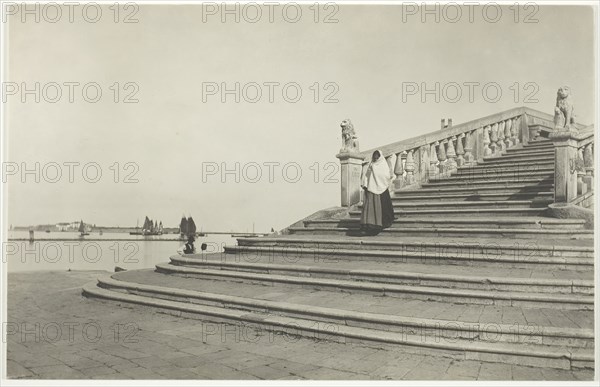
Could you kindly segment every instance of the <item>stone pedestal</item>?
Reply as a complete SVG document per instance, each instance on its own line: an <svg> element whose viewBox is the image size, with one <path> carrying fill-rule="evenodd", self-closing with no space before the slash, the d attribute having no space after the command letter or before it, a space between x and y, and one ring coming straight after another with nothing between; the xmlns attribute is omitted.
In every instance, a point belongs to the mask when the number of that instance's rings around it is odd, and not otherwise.
<svg viewBox="0 0 600 387"><path fill-rule="evenodd" d="M577 197L577 172L575 165L577 158L577 141L575 138L578 132L571 130L566 131L554 131L549 134L549 139L552 140L555 146L555 179L554 184L555 196L554 203L568 203Z"/></svg>
<svg viewBox="0 0 600 387"><path fill-rule="evenodd" d="M361 182L362 166L364 159L362 155L358 153L341 153L335 156L340 160L341 168L341 206L348 207L358 203L361 201Z"/></svg>

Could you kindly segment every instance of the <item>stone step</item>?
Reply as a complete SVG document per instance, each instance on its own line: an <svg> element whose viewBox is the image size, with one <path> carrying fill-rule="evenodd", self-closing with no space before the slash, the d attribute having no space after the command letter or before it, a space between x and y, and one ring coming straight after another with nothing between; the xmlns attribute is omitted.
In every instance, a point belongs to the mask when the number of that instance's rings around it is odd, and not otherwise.
<svg viewBox="0 0 600 387"><path fill-rule="evenodd" d="M539 179L541 180L554 178L554 171L516 171L501 172L493 171L483 171L479 173L455 173L451 175L440 175L430 178L429 182L452 182L460 185L465 184L476 183L493 182L499 180L509 180L518 182L522 181L529 182L534 179Z"/></svg>
<svg viewBox="0 0 600 387"><path fill-rule="evenodd" d="M509 148L505 151L505 155L526 154L538 155L541 154L545 155L548 154L553 154L554 150L554 146L546 146L542 147L531 147L513 148Z"/></svg>
<svg viewBox="0 0 600 387"><path fill-rule="evenodd" d="M445 201L441 202L433 201L409 202L400 202L396 201L392 202L395 209L416 210L445 209L452 209L456 210L469 209L489 209L512 208L547 208L547 206L553 202L550 200L507 200L503 201ZM357 207L362 209L362 203Z"/></svg>
<svg viewBox="0 0 600 387"><path fill-rule="evenodd" d="M589 340L589 331L546 329L530 334L538 343L532 343L528 340L514 343L509 340L489 342L487 331L496 327L477 327L475 341L473 333L466 336L460 328L446 331L442 328L435 339L435 321L425 321L398 319L394 322L393 316L360 314L355 311L349 312L333 308L317 309L313 306L268 303L242 297L233 297L153 285L106 284L112 287L112 291L88 284L82 291L85 296L154 308L160 312L217 323L228 322L251 324L264 330L325 340L406 347L407 352L416 350L420 353L431 351L439 355L483 361L497 361L501 358L503 362L523 365L540 366L568 369L593 367L593 349L587 348L561 347L559 343L566 342L582 345ZM496 337L502 337L512 327L500 327L500 335L496 332ZM396 327L391 332L377 327L385 326ZM419 324L424 324L422 333L418 330ZM450 323L436 326L446 328ZM520 341L520 335L512 340ZM450 339L440 340L441 336Z"/></svg>
<svg viewBox="0 0 600 387"><path fill-rule="evenodd" d="M512 174L518 177L523 176L527 176L530 174L538 175L539 174L554 174L554 164L543 164L542 166L536 165L506 166L488 166L485 164L479 164L481 165L459 167L457 171L446 177L458 176L489 175L493 174L495 176L502 176L506 174Z"/></svg>
<svg viewBox="0 0 600 387"><path fill-rule="evenodd" d="M406 285L347 280L330 278L305 277L301 276L280 274L264 274L245 271L213 269L167 264L160 264L156 266L159 272L171 275L175 274L193 278L266 285L316 289L326 289L332 291L342 291L353 294L358 293L407 299L432 300L459 304L511 306L534 308L554 308L562 310L593 310L594 297L589 295L575 294L517 292L465 289L431 286Z"/></svg>
<svg viewBox="0 0 600 387"><path fill-rule="evenodd" d="M457 194L449 193L444 195L436 193L422 193L419 195L414 194L409 194L405 191L398 191L392 198L393 203L401 202L418 201L430 200L441 201L490 201L513 200L553 200L554 192L550 191L546 192L500 192L476 194L467 193L461 194Z"/></svg>
<svg viewBox="0 0 600 387"><path fill-rule="evenodd" d="M593 240L565 240L543 239L507 242L496 238L439 238L434 241L426 237L398 238L382 235L363 237L357 237L321 235L291 235L250 238L239 238L237 241L239 248L259 247L269 249L282 249L282 251L305 251L309 254L322 254L326 256L337 256L339 252L355 252L351 255L378 257L383 252L388 252L394 259L403 257L403 253L415 257L423 256L445 258L444 254L450 254L458 258L473 259L477 260L480 255L487 260L493 258L505 262L519 262L531 260L549 263L571 264L576 265L589 263L594 257ZM542 261L548 257L565 259L559 261ZM585 258L585 262L570 259L579 257ZM235 247L225 246L226 250Z"/></svg>
<svg viewBox="0 0 600 387"><path fill-rule="evenodd" d="M277 260L259 254L226 254L214 253L188 256L172 256L170 260L172 265L220 270L230 270L266 274L274 274L301 277L348 280L361 282L394 284L458 289L534 293L551 293L593 295L594 291L593 273L585 273L574 271L565 271L559 279L553 271L536 273L537 277L532 278L532 270L506 270L472 267L459 267L451 265L400 264L390 263L386 264L356 261L315 260L307 257L295 259L291 262L278 255Z"/></svg>
<svg viewBox="0 0 600 387"><path fill-rule="evenodd" d="M465 171L465 173L476 173L490 171L513 171L517 170L524 171L536 171L540 170L553 171L554 169L554 160L546 162L541 163L521 162L517 162L509 164L501 165L491 165L485 162L473 165L465 165L460 167L453 173L461 173L461 171Z"/></svg>
<svg viewBox="0 0 600 387"><path fill-rule="evenodd" d="M478 227L492 229L516 228L523 229L552 229L575 230L583 230L585 226L586 221L581 219L561 219L549 218L527 217L486 218L458 217L454 218L440 217L416 217L404 218L397 214L397 218L392 226L407 227L427 227L436 228L440 227L471 228ZM305 227L335 227L360 228L360 217L361 213L357 210L349 213L353 218L337 219L317 219L304 222Z"/></svg>
<svg viewBox="0 0 600 387"><path fill-rule="evenodd" d="M543 239L593 239L593 231L589 230L567 230L545 229L522 229L508 228L502 229L480 228L436 228L394 227L382 230L382 234L391 236L402 237L448 237L465 238L472 237L495 238L534 239L542 238ZM358 229L343 227L290 227L289 231L296 234L310 235L321 234L333 235L362 236Z"/></svg>
<svg viewBox="0 0 600 387"><path fill-rule="evenodd" d="M530 141L526 144L520 144L524 147L535 147L550 146L554 146L553 142L552 141L547 139L542 139L544 140L532 140Z"/></svg>
<svg viewBox="0 0 600 387"><path fill-rule="evenodd" d="M507 306L456 304L431 300L411 300L397 297L379 296L358 292L349 297L345 292L337 290L317 289L283 285L275 287L241 282L234 286L228 281L206 279L201 282L196 278L179 275L167 275L151 268L115 273L110 276L116 280L139 284L163 286L223 295L247 297L257 300L284 302L315 307L332 307L354 312L380 313L413 318L432 318L461 323L534 325L543 328L594 329L594 310L559 310L548 308L527 308Z"/></svg>
<svg viewBox="0 0 600 387"><path fill-rule="evenodd" d="M352 249L352 245L343 244L338 246L316 245L297 246L279 245L259 245L225 246L225 257L229 254L235 254L244 259L255 256L266 257L272 261L279 260L297 260L309 256L317 262L364 262L387 263L413 265L420 264L436 267L440 265L456 265L458 269L465 268L477 268L510 270L511 269L538 270L540 274L551 270L555 270L561 273L572 271L584 272L593 271L593 258L584 256L589 253L575 252L552 252L535 250L535 245L530 246L525 244L512 250L491 244L480 246L462 245L458 241L454 245L448 244L437 246L402 246L397 250L384 249L391 246L383 245L368 249L359 247ZM564 256L544 255L544 254L561 254Z"/></svg>
<svg viewBox="0 0 600 387"><path fill-rule="evenodd" d="M554 157L555 151L552 147L547 149L522 149L511 151L512 150L507 150L500 154L485 156L484 161L489 159L506 158L513 158L517 159L522 157L537 158L545 158Z"/></svg>
<svg viewBox="0 0 600 387"><path fill-rule="evenodd" d="M402 313L403 305L395 305L406 301L392 297L384 297L378 303L380 308L360 304L369 302L374 303L373 297L365 294L357 295L355 302L344 297L343 293L337 291L297 289L297 298L286 297L285 293L273 294L270 289L261 289L260 285L242 284L238 287L226 288L227 284L222 281L206 280L210 283L199 283L192 278L164 275L159 272L150 272L146 270L137 270L133 272L100 277L99 286L106 288L119 288L134 292L136 288L148 288L152 286L161 286L157 293L165 293L164 287L176 289L201 303L241 307L243 305L251 308L260 307L274 314L292 310L299 313L299 308L311 307L314 315L332 315L323 311L324 305L334 305L337 310L349 313L355 312L360 317L363 313L376 314L382 317L388 314L372 313L378 309L386 308L397 318L406 323L412 321L429 326L431 322L447 324L451 323L472 328L474 323L485 323L489 320L484 317L481 322L476 315L451 320L426 318L423 316L432 315L423 310L412 313ZM551 319L543 326L533 319L533 323L539 327L538 331L546 331L554 339L545 343L548 345L560 344L575 347L593 347L593 341L587 340L589 336L583 333L592 328L593 324L582 323L583 328L568 319L580 315L592 318L593 311L571 311L566 310L554 316L550 313ZM504 316L493 319L499 328L511 324L525 323L524 319ZM561 336L564 338L570 336L580 342L569 342L557 343ZM506 306L507 316L519 311L518 307ZM539 311L539 309L523 308L528 315L532 311ZM416 302L412 305L419 308L427 304ZM568 335L566 328L579 334ZM436 308L441 305L434 301L432 306ZM168 295L176 295L176 292L169 291ZM203 296L194 297L195 293L201 293ZM518 335L517 331L513 325L513 333ZM568 318L554 319L561 315ZM482 309L491 310L490 306ZM563 332L556 336L557 331ZM369 322L370 318L363 321Z"/></svg>
<svg viewBox="0 0 600 387"><path fill-rule="evenodd" d="M388 272L420 273L425 274L467 276L536 279L579 280L593 281L594 275L593 270L588 271L550 268L541 264L537 266L528 268L511 268L498 265L491 266L472 264L462 265L455 262L448 264L442 259L436 260L435 264L430 264L425 257L422 262L408 262L408 259L400 259L397 251L385 250L374 250L375 254L361 254L354 249L349 248L336 250L317 248L285 248L281 246L274 246L270 248L266 246L226 246L224 252L214 253L201 252L196 254L180 255L175 255L170 258L190 258L199 261L217 261L223 263L233 263L287 265L314 266L350 270L374 270ZM493 257L501 256L498 262L507 262L508 257L515 261L514 257L502 256L496 251L492 254L488 253L467 255L460 251L451 251L440 248L436 253L440 257L451 259L455 256L464 258L469 257L474 260L485 261ZM583 265L589 264L593 261L592 257L583 258L569 257L572 261ZM519 260L537 263L539 258L529 254L522 254ZM559 261L555 260L546 261L545 256L540 262L545 263L549 262L558 263L569 261L565 259ZM378 255L390 258L386 260L371 259ZM329 252L340 253L336 255L324 255ZM430 253L429 259L434 260L434 253Z"/></svg>
<svg viewBox="0 0 600 387"><path fill-rule="evenodd" d="M521 161L528 160L532 160L538 162L543 159L554 158L554 150L548 150L541 153L528 153L530 152L522 153L514 153L497 155L489 156L484 156L483 159L484 162L490 161L505 160Z"/></svg>
<svg viewBox="0 0 600 387"><path fill-rule="evenodd" d="M402 210L398 209L396 204L394 204L395 215L400 219L404 218L439 217L441 216L454 218L467 216L480 218L485 217L495 218L498 217L502 218L509 217L522 217L526 216L533 217L537 216L542 217L546 215L547 207L533 208L472 208L450 209L438 209L426 210L420 209ZM351 211L350 214L353 217L360 217L361 211ZM422 200L425 198L419 198Z"/></svg>
<svg viewBox="0 0 600 387"><path fill-rule="evenodd" d="M447 186L439 186L425 187L418 189L396 190L394 195L413 195L426 194L449 195L454 195L458 194L467 195L474 195L490 193L521 193L554 192L554 183L545 183L533 185L525 184L507 184L504 186L498 186L493 184L481 185L477 187L461 185L457 187Z"/></svg>
<svg viewBox="0 0 600 387"><path fill-rule="evenodd" d="M423 189L434 188L455 188L468 187L472 190L476 190L482 188L496 187L501 188L508 187L521 184L531 186L546 185L554 182L554 176L540 176L538 177L508 178L489 179L485 177L479 178L470 178L462 180L449 178L440 180L432 180L422 185Z"/></svg>
<svg viewBox="0 0 600 387"><path fill-rule="evenodd" d="M491 166L510 165L516 162L521 163L531 163L531 165L537 165L546 164L554 161L554 156L539 156L541 157L525 155L523 156L504 156L488 157L484 157L482 164Z"/></svg>

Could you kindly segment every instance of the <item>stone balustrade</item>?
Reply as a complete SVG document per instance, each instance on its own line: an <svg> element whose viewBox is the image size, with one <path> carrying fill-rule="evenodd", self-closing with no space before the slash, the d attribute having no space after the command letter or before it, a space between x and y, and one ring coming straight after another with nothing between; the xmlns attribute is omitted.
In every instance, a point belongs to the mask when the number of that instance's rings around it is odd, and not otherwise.
<svg viewBox="0 0 600 387"><path fill-rule="evenodd" d="M390 192L406 189L413 189L428 181L450 176L460 167L475 165L482 162L484 158L501 156L506 150L529 142L530 138L549 137L555 144L556 161L555 176L555 202L571 201L579 194L589 192L593 185L593 126L591 132L583 125L575 124L572 132L559 134L554 128L553 116L530 108L520 107L503 112L412 138L362 152L342 153L337 155L342 165L342 206L350 206L361 201L360 181L366 170L374 149L380 149L394 177L390 185ZM583 165L583 170L576 173L571 181L570 165Z"/></svg>
<svg viewBox="0 0 600 387"><path fill-rule="evenodd" d="M583 133L583 136L578 137L586 137L579 140L577 144L577 160L575 165L577 172L577 196L583 195L593 190L594 162L594 146L593 139L594 141L593 131L590 133Z"/></svg>
<svg viewBox="0 0 600 387"><path fill-rule="evenodd" d="M471 165L476 165L478 161L482 161L484 156L499 156L507 149L514 147L522 142L520 122L525 113L514 109L507 112L448 128L423 136L382 147L381 150L394 176L390 191L415 188L432 179L436 179L452 175L460 167ZM362 164L364 174L373 151L360 152L364 157Z"/></svg>

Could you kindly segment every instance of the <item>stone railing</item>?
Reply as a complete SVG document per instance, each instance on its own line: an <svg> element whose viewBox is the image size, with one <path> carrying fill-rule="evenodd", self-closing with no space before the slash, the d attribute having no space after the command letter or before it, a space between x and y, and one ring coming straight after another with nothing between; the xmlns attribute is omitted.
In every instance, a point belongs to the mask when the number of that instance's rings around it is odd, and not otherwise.
<svg viewBox="0 0 600 387"><path fill-rule="evenodd" d="M555 203L584 203L586 207L592 198L594 177L594 126L592 125L581 129L556 131L550 132L549 137L555 144Z"/></svg>
<svg viewBox="0 0 600 387"><path fill-rule="evenodd" d="M525 107L520 107L479 119L394 143L377 148L382 152L394 177L390 187L390 191L415 188L431 180L450 175L462 166L475 165L486 157L500 156L505 150L529 141L530 135L529 125L530 115L545 123L548 118L552 122L552 117ZM342 165L342 206L349 206L360 202L360 179L365 172L374 149L353 153L341 153L337 155Z"/></svg>
<svg viewBox="0 0 600 387"><path fill-rule="evenodd" d="M573 124L573 132L569 132L569 150L565 152L562 143L567 140L559 135L554 128L553 116L530 108L520 107L479 119L443 129L427 134L361 152L343 152L335 156L340 159L342 176L341 185L341 206L350 206L361 201L360 179L365 172L372 154L376 149L380 150L388 163L393 179L390 186L390 192L406 189L413 189L428 181L451 175L459 167L473 165L483 161L484 157L500 156L508 149L541 137L551 138L555 144L556 159L555 178L555 202L569 201L577 197L577 180L581 191L587 192L592 188L593 172L593 130L578 124ZM585 168L585 173L578 173L572 183L568 182L567 175L570 160L576 160L580 152Z"/></svg>

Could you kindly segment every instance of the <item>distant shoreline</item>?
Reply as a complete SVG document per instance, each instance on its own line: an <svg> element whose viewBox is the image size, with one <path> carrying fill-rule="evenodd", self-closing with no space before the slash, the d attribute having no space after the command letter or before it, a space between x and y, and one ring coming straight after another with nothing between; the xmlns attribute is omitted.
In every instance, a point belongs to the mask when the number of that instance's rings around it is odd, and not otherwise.
<svg viewBox="0 0 600 387"><path fill-rule="evenodd" d="M42 226L24 227L18 226L20 227L13 227L13 229L8 231L22 231L27 232L32 229L36 232L44 233L48 230L53 233L75 233L79 231L75 230L61 231L52 226L53 227ZM110 227L92 227L90 232L93 233L102 231L108 233L128 233L138 231L140 231L140 228L132 227ZM201 231L198 233L208 235L213 234L228 235L251 236L261 236L270 234L271 233L251 232L221 231ZM163 228L163 235L179 235L179 228Z"/></svg>

